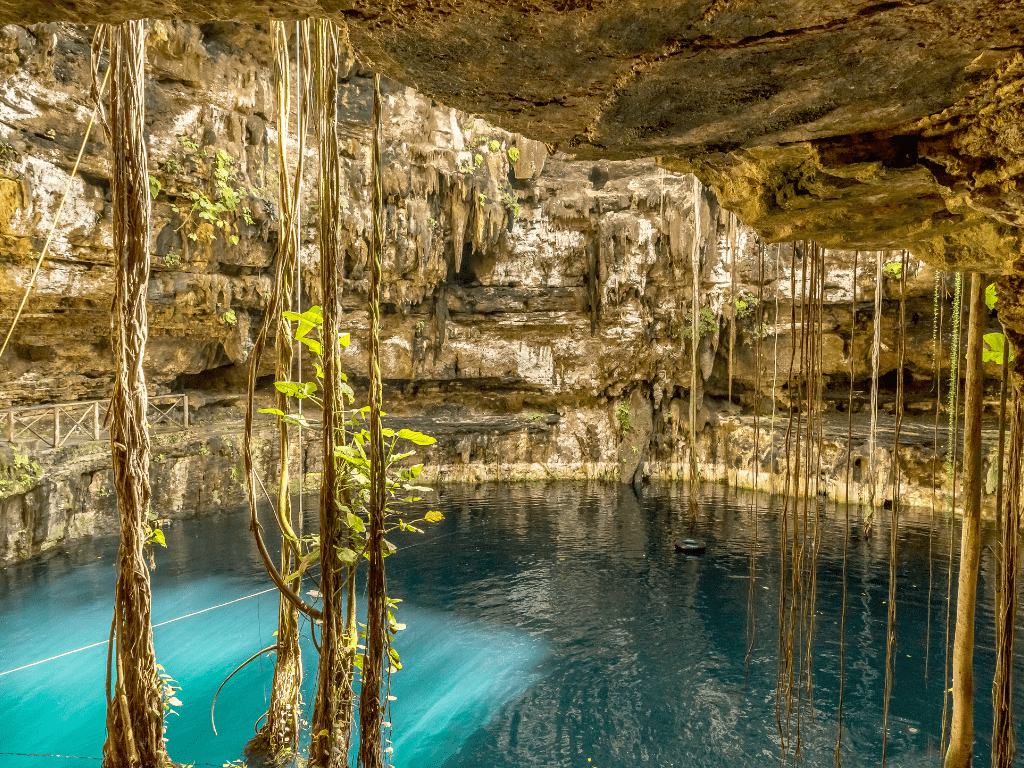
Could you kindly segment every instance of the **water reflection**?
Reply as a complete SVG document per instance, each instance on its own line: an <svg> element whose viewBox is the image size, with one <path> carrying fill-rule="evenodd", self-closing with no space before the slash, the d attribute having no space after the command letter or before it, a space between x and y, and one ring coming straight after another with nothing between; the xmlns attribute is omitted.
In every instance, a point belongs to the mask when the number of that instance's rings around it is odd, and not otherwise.
<svg viewBox="0 0 1024 768"><path fill-rule="evenodd" d="M780 741L776 715L780 517L763 496L756 516L750 495L705 485L696 522L690 521L685 487L655 483L640 497L615 484L554 482L443 486L437 503L447 518L423 535L398 535L399 554L388 560L390 591L404 600L398 618L410 626L396 641L407 667L394 677L395 766L462 768L760 765L779 759ZM269 593L156 629L159 659L184 684L182 713L169 730L174 758L216 764L237 757L269 695L270 661L254 664L234 678L218 703L219 738L209 729L208 702L221 679L240 661L271 642L277 598ZM899 535L896 677L890 716L888 762L894 766L935 765L941 718L949 547L959 543L959 530L940 516L905 514ZM0 573L4 633L0 638L0 672L107 637L110 619L115 541L85 542L66 556L12 566ZM26 751L96 756L102 741L104 648L95 648L32 672L0 677L0 743ZM878 765L880 758L888 573L888 515L876 516L874 537L851 542L849 554L844 766ZM154 622L161 622L268 588L242 512L231 512L174 526L154 577ZM813 708L801 712L801 752L804 765L833 766L839 681L839 619L845 511L823 506L819 513L821 540L813 631ZM991 717L988 690L993 668L992 591L995 574L992 531L986 526L978 610L975 765L988 766ZM673 552L673 537L691 532L708 541L707 554L693 558ZM755 639L748 671L745 662L749 599ZM750 590L750 556L753 549L756 581ZM312 701L312 676L305 685L306 702ZM853 524L862 531L861 513L854 511Z"/></svg>

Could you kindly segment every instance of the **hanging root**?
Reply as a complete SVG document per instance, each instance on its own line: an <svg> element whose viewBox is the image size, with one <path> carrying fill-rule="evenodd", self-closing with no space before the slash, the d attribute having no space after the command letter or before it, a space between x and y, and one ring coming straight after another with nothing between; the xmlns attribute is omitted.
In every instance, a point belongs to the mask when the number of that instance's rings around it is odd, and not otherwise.
<svg viewBox="0 0 1024 768"><path fill-rule="evenodd" d="M894 675L894 668L896 637L896 595L899 517L901 508L901 472L899 462L900 434L902 425L904 390L903 378L906 352L906 284L908 277L908 254L903 250L901 268L899 315L898 358L893 460L892 511L890 521L889 576L887 611L886 667L882 733L882 766L886 759L888 721Z"/></svg>
<svg viewBox="0 0 1024 768"><path fill-rule="evenodd" d="M1008 477L1007 507L1002 519L999 578L996 594L996 664L992 690L993 705L992 768L1012 768L1015 754L1015 736L1012 695L1013 689L1014 632L1017 603L1017 575L1019 563L1019 544L1022 480L1022 454L1024 450L1024 403L1019 392L1021 384L1016 381L1012 407Z"/></svg>
<svg viewBox="0 0 1024 768"><path fill-rule="evenodd" d="M222 682L218 688L211 704L211 723L215 737L218 733L215 724L215 719L214 714L216 702L220 692L229 680L238 672L250 663L266 653L278 651L278 646L276 644L261 650L254 654L232 671Z"/></svg>

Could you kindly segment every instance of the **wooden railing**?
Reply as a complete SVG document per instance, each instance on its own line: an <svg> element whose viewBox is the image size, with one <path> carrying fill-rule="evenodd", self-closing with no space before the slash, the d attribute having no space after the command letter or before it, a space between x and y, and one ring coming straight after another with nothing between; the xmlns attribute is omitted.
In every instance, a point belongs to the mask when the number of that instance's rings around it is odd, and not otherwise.
<svg viewBox="0 0 1024 768"><path fill-rule="evenodd" d="M38 440L45 446L58 449L76 436L85 440L99 440L107 428L106 424L109 410L109 400L95 400L7 409L0 412L0 422L5 424L6 441L10 443ZM150 428L165 423L181 429L189 428L189 406L188 395L165 395L148 398L147 420Z"/></svg>

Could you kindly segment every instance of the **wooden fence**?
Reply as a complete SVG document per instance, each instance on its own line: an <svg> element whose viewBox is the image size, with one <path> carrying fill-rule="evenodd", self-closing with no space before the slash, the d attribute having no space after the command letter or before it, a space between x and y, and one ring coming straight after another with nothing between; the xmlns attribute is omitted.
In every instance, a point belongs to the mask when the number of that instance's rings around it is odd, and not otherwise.
<svg viewBox="0 0 1024 768"><path fill-rule="evenodd" d="M107 421L109 410L109 399L7 409L0 412L0 422L6 425L6 441L10 443L37 441L48 447L60 448L73 438L84 440L99 440L107 430ZM152 428L160 424L168 424L183 430L189 428L189 400L187 395L165 395L148 398L147 425Z"/></svg>

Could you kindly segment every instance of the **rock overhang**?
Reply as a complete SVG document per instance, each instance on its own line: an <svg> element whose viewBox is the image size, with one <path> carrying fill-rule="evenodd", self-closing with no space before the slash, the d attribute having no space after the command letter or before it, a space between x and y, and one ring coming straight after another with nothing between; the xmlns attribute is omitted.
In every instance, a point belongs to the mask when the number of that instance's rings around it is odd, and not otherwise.
<svg viewBox="0 0 1024 768"><path fill-rule="evenodd" d="M1018 225L1024 207L1024 146L1020 117L1024 108L1024 5L1016 0L927 0L915 2L783 0L769 5L741 0L570 0L410 2L399 7L380 1L144 0L101 2L75 0L0 0L0 20L7 22L116 22L131 17L248 22L325 16L344 21L357 54L385 74L448 104L582 158L619 159L654 156L668 169L692 171L715 189L723 203L769 240L816 238L827 246L873 248L908 247L943 268L1007 269L1021 248Z"/></svg>

